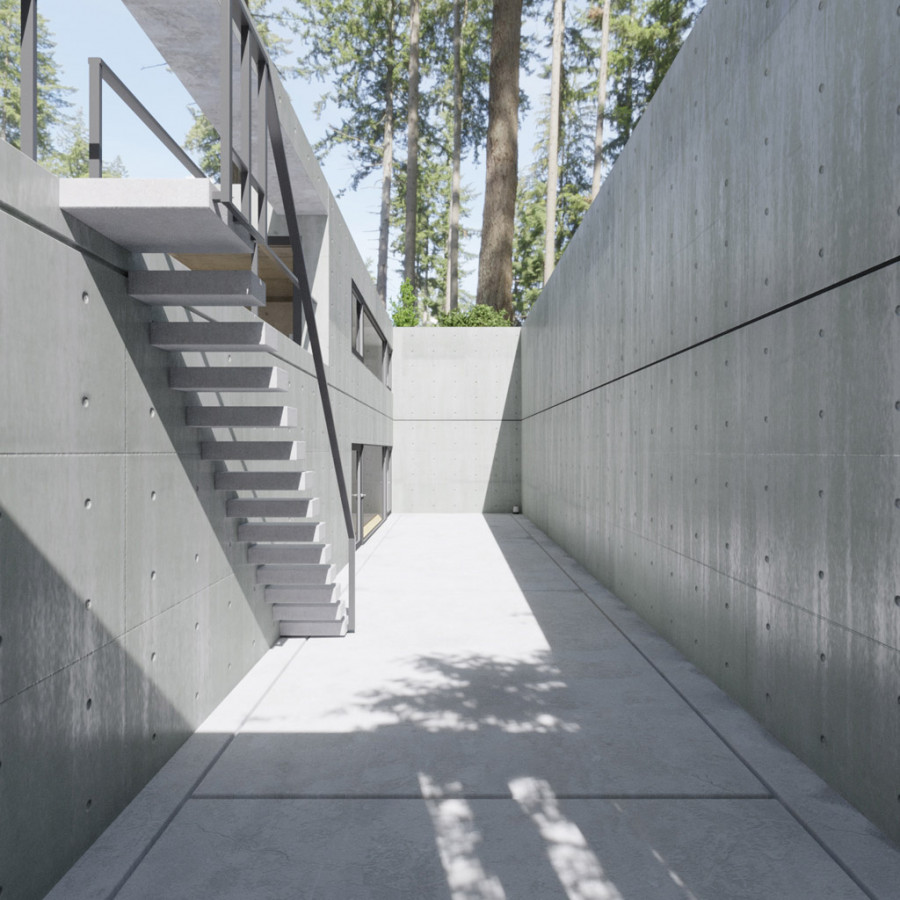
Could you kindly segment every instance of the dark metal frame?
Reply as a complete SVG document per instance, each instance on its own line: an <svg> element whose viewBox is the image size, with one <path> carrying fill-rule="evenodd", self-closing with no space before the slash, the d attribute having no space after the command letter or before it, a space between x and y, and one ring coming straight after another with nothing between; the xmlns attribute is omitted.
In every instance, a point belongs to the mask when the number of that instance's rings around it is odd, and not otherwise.
<svg viewBox="0 0 900 900"><path fill-rule="evenodd" d="M314 365L348 542L349 564L349 596L348 609L349 631L355 631L355 536L350 500L343 468L311 292L301 242L297 213L274 89L273 66L243 0L225 0L222 4L222 94L225 117L221 131L220 201L230 209L235 219L287 274L293 286L294 340L300 344L305 326ZM268 168L267 146L271 146L293 257L292 271L269 249L267 216ZM234 38L240 47L239 78L241 102L239 132L234 134ZM255 116L257 126L255 136L252 128Z"/></svg>
<svg viewBox="0 0 900 900"><path fill-rule="evenodd" d="M169 135L136 97L101 58L91 57L89 61L90 71L89 82L89 175L93 178L102 178L102 86L104 81L116 93L149 129L194 177L205 178L205 174L173 138Z"/></svg>
<svg viewBox="0 0 900 900"><path fill-rule="evenodd" d="M37 0L21 0L20 13L21 31L20 56L20 149L33 160L37 159L38 136L37 131Z"/></svg>
<svg viewBox="0 0 900 900"><path fill-rule="evenodd" d="M365 363L364 340L364 329L367 322L374 330L380 339L382 344L380 380L391 391L390 367L393 349L354 281L351 284L351 315L356 325L355 336L351 328L352 343L351 348L353 353L361 362Z"/></svg>

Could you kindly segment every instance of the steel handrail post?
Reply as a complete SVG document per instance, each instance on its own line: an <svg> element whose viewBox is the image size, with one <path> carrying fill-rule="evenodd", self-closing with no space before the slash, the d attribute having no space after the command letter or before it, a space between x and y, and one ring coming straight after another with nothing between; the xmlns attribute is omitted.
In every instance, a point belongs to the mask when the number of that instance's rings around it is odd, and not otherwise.
<svg viewBox="0 0 900 900"><path fill-rule="evenodd" d="M20 11L21 34L20 39L20 150L34 160L37 159L38 136L37 131L37 67L38 63L37 42L37 0L21 0Z"/></svg>
<svg viewBox="0 0 900 900"><path fill-rule="evenodd" d="M194 177L207 178L206 174L188 155L101 58L91 57L89 61L90 71L90 125L89 174L93 177L102 177L102 82L106 82L115 93L119 96L141 121Z"/></svg>
<svg viewBox="0 0 900 900"><path fill-rule="evenodd" d="M89 177L98 178L102 177L102 75L103 61L96 57L90 57L89 61Z"/></svg>

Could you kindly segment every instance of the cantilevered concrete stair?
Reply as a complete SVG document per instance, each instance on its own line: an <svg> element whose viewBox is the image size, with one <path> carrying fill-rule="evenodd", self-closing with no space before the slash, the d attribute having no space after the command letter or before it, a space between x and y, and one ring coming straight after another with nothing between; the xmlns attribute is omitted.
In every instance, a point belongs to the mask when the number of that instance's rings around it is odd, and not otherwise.
<svg viewBox="0 0 900 900"><path fill-rule="evenodd" d="M220 462L223 468L215 473L215 489L237 494L226 501L226 517L238 519L237 540L248 543L248 562L255 567L255 582L263 587L282 636L344 636L348 627L347 608L331 562L331 547L322 541L322 523L317 520L319 499L306 495L311 486L311 473L287 465L304 459L304 442L289 439L243 440L203 439L200 443L202 459ZM196 307L265 305L265 284L251 271L154 271L130 273L128 290L133 298L152 305ZM246 353L275 352L278 334L265 322L151 322L150 341L154 347L177 353L208 352ZM169 383L171 390L199 393L264 395L288 390L289 374L281 366L187 366L169 368ZM215 429L293 428L297 426L297 409L284 405L219 405L186 407L185 427ZM266 468L253 470L254 462L266 463ZM287 464L283 470L271 467L279 462Z"/></svg>

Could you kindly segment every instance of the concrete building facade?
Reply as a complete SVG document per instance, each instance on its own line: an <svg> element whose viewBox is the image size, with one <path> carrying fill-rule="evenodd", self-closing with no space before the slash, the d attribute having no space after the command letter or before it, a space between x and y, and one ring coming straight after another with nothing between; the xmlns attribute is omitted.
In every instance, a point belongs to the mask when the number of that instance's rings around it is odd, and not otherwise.
<svg viewBox="0 0 900 900"><path fill-rule="evenodd" d="M396 510L406 512L522 511L896 841L900 838L900 468L900 196L898 190L900 17L890 5L784 0L750 4L711 0L522 329L393 330L281 85L274 84L346 484L358 496L357 448L395 448L382 471ZM156 210L167 231L189 212L226 243L233 239L209 193L176 211L187 187L155 185L65 185L9 145L0 143L0 677L0 886L12 897L41 897L284 631L273 611L288 586L260 574L240 528L271 515L243 515L233 501L284 497L224 488L223 472L294 472L306 514L283 517L282 524L306 526L335 597L350 597L352 554L312 354L284 333L267 331L256 349L153 344L151 325L288 325L287 304L252 308L145 304L134 299L133 272L185 272L209 247L152 244L153 214L126 238L135 209ZM296 411L296 420L192 426L190 409L223 406L221 391L175 390L182 369L274 368L280 403ZM219 102L183 41L219 4L190 4L162 20L153 2L126 3L211 119ZM287 458L235 464L208 456L218 442L297 442ZM257 409L260 395L231 394L227 405Z"/></svg>

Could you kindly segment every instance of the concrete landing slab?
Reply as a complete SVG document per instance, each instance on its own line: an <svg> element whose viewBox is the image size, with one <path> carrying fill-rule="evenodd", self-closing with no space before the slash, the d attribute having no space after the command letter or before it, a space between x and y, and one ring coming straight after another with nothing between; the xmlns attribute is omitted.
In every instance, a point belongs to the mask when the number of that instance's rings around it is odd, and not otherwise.
<svg viewBox="0 0 900 900"><path fill-rule="evenodd" d="M121 246L137 252L224 253L248 253L249 248L245 240L222 219L214 204L217 188L210 180L196 178L174 179L59 179L60 209Z"/></svg>
<svg viewBox="0 0 900 900"><path fill-rule="evenodd" d="M900 851L522 516L392 516L358 555L359 632L339 641L290 642L274 649L55 889L50 900L235 897L375 900L499 898L636 900L750 898L892 898L900 881Z"/></svg>

